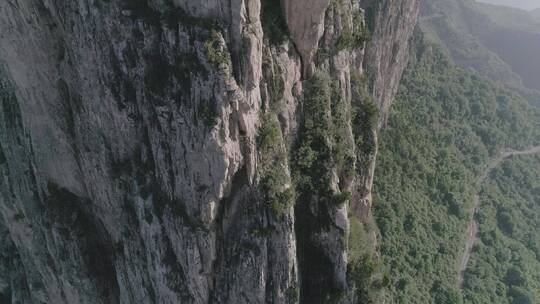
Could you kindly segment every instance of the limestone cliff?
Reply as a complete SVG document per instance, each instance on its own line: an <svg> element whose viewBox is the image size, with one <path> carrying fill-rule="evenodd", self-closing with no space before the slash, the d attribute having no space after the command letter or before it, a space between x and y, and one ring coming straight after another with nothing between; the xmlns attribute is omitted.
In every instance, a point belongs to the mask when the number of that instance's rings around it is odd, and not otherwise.
<svg viewBox="0 0 540 304"><path fill-rule="evenodd" d="M81 0L10 0L0 2L0 289L1 303L355 303L360 289L352 279L348 246L350 208L357 211L355 216L369 218L370 195L377 142L374 109L387 110L405 64L408 42L417 14L417 0L387 0L377 3L352 1L188 0ZM364 63L370 68L368 77L364 76Z"/></svg>

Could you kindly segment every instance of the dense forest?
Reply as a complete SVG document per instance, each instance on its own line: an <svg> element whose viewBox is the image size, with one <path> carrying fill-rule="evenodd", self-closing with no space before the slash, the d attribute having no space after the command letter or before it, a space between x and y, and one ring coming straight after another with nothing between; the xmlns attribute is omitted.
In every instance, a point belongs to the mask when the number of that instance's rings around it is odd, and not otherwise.
<svg viewBox="0 0 540 304"><path fill-rule="evenodd" d="M459 303L463 301L458 285L458 266L460 257L464 250L467 226L470 218L474 195L478 190L475 186L475 178L487 165L490 159L505 149L522 149L540 143L540 111L530 105L523 97L508 90L473 71L457 67L443 49L418 30L416 34L409 67L404 76L397 100L391 111L387 126L381 134L381 144L375 181L374 213L380 233L381 271L392 279L384 294L389 303ZM501 269L487 268L474 252L473 270L467 273L465 292L465 303L508 303L503 301L490 302L489 297L474 291L485 277L496 278ZM512 299L512 292L521 292L503 280L505 291L499 298ZM520 213L516 212L511 214L512 221L519 221ZM534 279L523 274L529 282ZM488 250L480 246L480 252ZM523 257L523 263L531 262Z"/></svg>
<svg viewBox="0 0 540 304"><path fill-rule="evenodd" d="M470 265L465 277L465 303L508 303L531 304L537 303L540 298L540 235L538 231L540 227L540 155L533 156L520 156L507 160L495 169L482 189L481 196L481 207L477 217L480 223L480 242L473 253Z"/></svg>

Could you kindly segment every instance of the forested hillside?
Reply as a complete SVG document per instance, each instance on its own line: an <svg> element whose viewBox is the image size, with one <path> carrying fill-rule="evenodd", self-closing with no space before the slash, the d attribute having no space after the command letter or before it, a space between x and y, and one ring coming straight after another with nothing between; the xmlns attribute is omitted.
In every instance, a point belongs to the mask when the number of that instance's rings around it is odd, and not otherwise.
<svg viewBox="0 0 540 304"><path fill-rule="evenodd" d="M470 266L465 276L465 303L509 303L532 304L539 303L540 297L540 236L538 232L540 228L540 155L531 156L517 156L507 160L495 169L482 189L480 211L477 217L479 221L481 230L479 243L472 255Z"/></svg>
<svg viewBox="0 0 540 304"><path fill-rule="evenodd" d="M375 181L374 212L381 237L380 249L383 267L392 281L386 291L387 303L461 303L462 299L458 286L458 264L465 247L467 228L476 191L475 180L491 159L504 149L521 149L538 144L540 140L540 114L538 109L532 107L519 95L505 89L475 72L457 67L442 48L428 39L421 31L417 31L410 65L404 76L397 100L390 114L387 128L381 134L382 140Z"/></svg>

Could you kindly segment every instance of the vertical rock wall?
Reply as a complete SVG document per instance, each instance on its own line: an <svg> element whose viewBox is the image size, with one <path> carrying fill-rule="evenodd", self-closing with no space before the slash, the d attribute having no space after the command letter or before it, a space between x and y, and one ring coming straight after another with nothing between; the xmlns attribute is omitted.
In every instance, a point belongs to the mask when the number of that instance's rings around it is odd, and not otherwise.
<svg viewBox="0 0 540 304"><path fill-rule="evenodd" d="M360 205L358 185L364 185L362 198L369 197L376 149L366 152L358 138L370 138L376 148L376 138L367 136L361 119L352 114L366 102L356 91L367 88L350 79L362 78L364 62L372 68L376 103L387 110L406 60L404 56L417 9L416 1L386 1L390 5L372 6L375 14L371 44L359 33L365 17L357 1L283 1L277 11L261 0L133 0L109 1L11 0L0 2L0 258L0 302L27 303L298 303L354 302L354 285L347 279L349 208ZM285 39L271 39L267 25L281 22ZM391 61L386 53L391 44L398 59Z"/></svg>

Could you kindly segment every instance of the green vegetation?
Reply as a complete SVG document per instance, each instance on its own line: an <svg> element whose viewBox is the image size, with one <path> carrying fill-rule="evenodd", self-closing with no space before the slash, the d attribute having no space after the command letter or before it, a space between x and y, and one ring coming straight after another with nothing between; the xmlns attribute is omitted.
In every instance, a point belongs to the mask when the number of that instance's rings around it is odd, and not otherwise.
<svg viewBox="0 0 540 304"><path fill-rule="evenodd" d="M474 251L467 271L465 275L465 302L478 304L489 303L505 303L516 304L537 303L540 298L540 235L538 231L540 224L540 155L515 157L504 162L493 171L489 179L485 184L481 196L481 207L477 218L480 225L480 241Z"/></svg>
<svg viewBox="0 0 540 304"><path fill-rule="evenodd" d="M351 80L353 92L353 106L354 114L352 119L355 137L356 146L358 150L360 160L364 159L373 155L376 147L375 138L376 129L379 118L379 110L373 100L373 98L369 92L368 87L367 79L363 76L353 73L351 76Z"/></svg>
<svg viewBox="0 0 540 304"><path fill-rule="evenodd" d="M336 49L339 51L346 49L357 49L363 47L364 43L371 39L371 34L364 22L363 23L364 15L361 13L356 13L353 17L353 23L356 27L349 30L345 30L339 37L336 43Z"/></svg>
<svg viewBox="0 0 540 304"><path fill-rule="evenodd" d="M211 128L216 125L217 122L218 114L216 110L213 105L208 102L202 101L198 109L199 116L207 127Z"/></svg>
<svg viewBox="0 0 540 304"><path fill-rule="evenodd" d="M279 112L283 105L283 96L285 88L284 87L283 73L282 69L279 65L275 63L272 57L270 48L264 48L262 70L265 81L267 85L267 89L269 101L269 109L275 113Z"/></svg>
<svg viewBox="0 0 540 304"><path fill-rule="evenodd" d="M267 114L262 117L262 124L260 128L257 140L259 149L263 155L268 155L274 152L276 148L276 144L279 144L281 139L281 131L280 127L279 122L275 116L271 114Z"/></svg>
<svg viewBox="0 0 540 304"><path fill-rule="evenodd" d="M302 119L300 125L300 134L293 150L293 165L294 179L297 191L297 200L295 208L296 217L295 228L298 241L299 262L305 279L302 283L305 291L302 297L303 301L321 300L327 303L337 303L344 295L345 287L335 280L334 270L330 261L335 257L329 257L330 252L323 248L330 245L320 243L319 239L329 236L338 240L337 244L332 244L332 251L337 246L346 250L348 241L345 231L336 225L333 217L338 208L348 201L351 195L347 190L354 172L354 142L350 135L351 105L341 93L342 89L338 81L333 81L326 72L319 70L305 83L304 98L302 104ZM338 189L333 188L334 173L339 177ZM349 274L353 277L357 272ZM318 278L325 278L323 282Z"/></svg>
<svg viewBox="0 0 540 304"><path fill-rule="evenodd" d="M355 100L354 106L347 102L341 95L341 89L338 82L334 82L324 73L319 71L307 82L304 104L304 119L301 131L302 135L295 154L296 173L296 181L299 187L310 194L315 194L320 197L327 198L339 204L349 199L350 193L346 192L334 193L330 187L331 169L335 167L341 180L347 180L352 179L354 158L354 143L348 135L350 131L349 120L358 123L358 127L352 128L356 135L362 137L367 133L371 133L372 129L366 130L365 126L372 122L366 115L366 105L371 99L363 101Z"/></svg>
<svg viewBox="0 0 540 304"><path fill-rule="evenodd" d="M287 156L281 133L279 122L274 113L268 113L263 116L261 120L262 122L257 139L257 144L259 148L259 158L261 170L261 178L260 185L265 200L277 218L281 219L292 206L294 201L295 194L286 170Z"/></svg>
<svg viewBox="0 0 540 304"><path fill-rule="evenodd" d="M304 106L304 117L301 140L295 156L298 174L295 176L298 185L301 190L309 196L315 194L325 198L332 194L330 187L330 168L332 168L332 150L333 126L330 107L331 99L331 79L325 74L319 71L310 79L307 85Z"/></svg>
<svg viewBox="0 0 540 304"><path fill-rule="evenodd" d="M261 0L261 21L264 35L268 39L270 43L274 45L278 45L284 43L288 38L288 30L285 18L284 19L283 11L280 0Z"/></svg>
<svg viewBox="0 0 540 304"><path fill-rule="evenodd" d="M221 41L221 35L217 30L212 30L209 37L204 44L204 48L206 56L210 62L219 65L224 64L228 64L230 60L228 53L225 51Z"/></svg>
<svg viewBox="0 0 540 304"><path fill-rule="evenodd" d="M362 48L365 42L369 41L371 38L371 33L368 29L364 19L364 12L361 10L357 10L351 11L349 6L344 4L341 0L332 0L329 11L334 13L334 15L339 15L344 20L352 19L352 23L344 22L340 30L339 35L332 50L332 51L321 49L320 48L318 56L322 58L328 58L329 54L345 50L352 50Z"/></svg>
<svg viewBox="0 0 540 304"><path fill-rule="evenodd" d="M489 158L505 147L522 148L540 141L540 115L538 110L529 106L526 101L469 71L457 68L437 46L426 42L421 34L417 32L410 66L404 76L398 97L389 116L389 124L382 134L374 187L374 213L381 236L380 250L384 265L392 279L385 295L388 303L461 303L457 284L457 273L459 258L464 249L465 233L475 192L474 183L476 176L486 164ZM507 220L505 215L500 215L501 223L508 229L515 230L516 222Z"/></svg>
<svg viewBox="0 0 540 304"><path fill-rule="evenodd" d="M342 230L336 229L335 225L325 211L313 214L311 210L334 210L351 199L347 186L353 179L355 173L365 174L365 172L355 172L356 151L364 156L369 139L373 145L378 111L368 93L365 81L356 76L354 83L352 103L342 96L343 89L338 81L333 81L324 71L317 71L306 83L303 105L303 119L300 129L301 134L294 153L294 174L298 197L296 209L297 217L297 237L304 241L299 248L306 251L304 263L324 263L325 257L311 250L312 231L320 231L341 235L342 246L348 247L349 263L347 271L348 279L360 303L375 303L378 296L377 291L390 282L382 270L374 247L368 244L374 244L374 225L364 225L354 214L349 214L351 225L351 234L345 235ZM343 295L343 290L335 288L322 295L316 295L330 301L340 299ZM331 188L334 171L339 177L338 191ZM325 272L324 268L319 272Z"/></svg>
<svg viewBox="0 0 540 304"><path fill-rule="evenodd" d="M348 243L348 265L347 274L348 282L354 284L355 293L357 298L357 303L361 303L365 304L381 302L381 290L389 285L391 281L387 273L382 267L381 261L377 257L374 238L376 229L373 222L365 225L358 220L354 215L349 214L350 226L350 233Z"/></svg>
<svg viewBox="0 0 540 304"><path fill-rule="evenodd" d="M331 104L330 106L332 118L332 123L329 135L333 142L333 150L332 155L341 181L352 180L355 168L350 164L354 164L354 143L350 138L350 127L349 125L352 117L351 104L345 100L341 94L342 92L339 81L334 81L331 86ZM338 194L343 202L350 198L350 193L347 192Z"/></svg>

